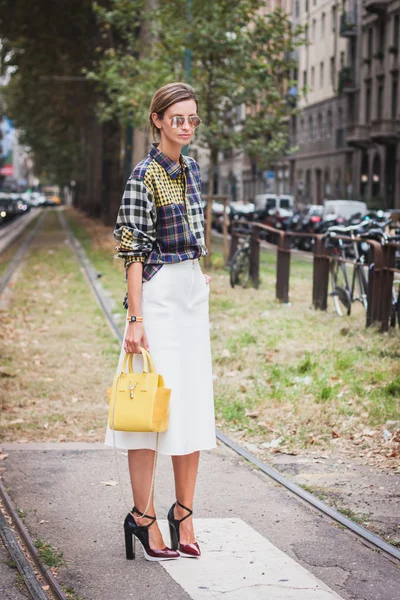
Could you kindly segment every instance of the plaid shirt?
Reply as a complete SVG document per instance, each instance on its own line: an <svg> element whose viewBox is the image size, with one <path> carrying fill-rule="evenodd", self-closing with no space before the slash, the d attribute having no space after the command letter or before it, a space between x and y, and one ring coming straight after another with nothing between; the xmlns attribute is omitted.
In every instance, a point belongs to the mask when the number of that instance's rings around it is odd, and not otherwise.
<svg viewBox="0 0 400 600"><path fill-rule="evenodd" d="M148 156L136 166L126 185L113 236L120 242L117 248L118 256L123 257L126 269L132 262L143 261L143 281L148 281L166 263L175 263L207 255L204 237L204 218L201 200L201 185L199 165L193 158L181 155L179 164L175 162L163 153L153 144ZM127 296L123 304L127 309Z"/></svg>

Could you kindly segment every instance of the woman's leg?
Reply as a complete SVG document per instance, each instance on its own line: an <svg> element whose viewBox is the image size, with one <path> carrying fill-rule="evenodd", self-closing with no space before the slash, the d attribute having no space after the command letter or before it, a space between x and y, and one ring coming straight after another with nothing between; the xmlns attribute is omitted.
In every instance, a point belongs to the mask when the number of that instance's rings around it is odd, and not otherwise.
<svg viewBox="0 0 400 600"><path fill-rule="evenodd" d="M128 450L128 459L131 483L134 502L135 507L143 514L148 502L152 478L154 459L154 451L147 449L141 449L137 450ZM166 546L156 521L149 529L149 543L151 548L155 550L162 549ZM146 526L150 523L150 519L140 518L135 512L134 517L137 524ZM148 516L155 516L154 499L154 493L146 513Z"/></svg>
<svg viewBox="0 0 400 600"><path fill-rule="evenodd" d="M182 504L191 510L193 509L193 502L199 462L200 452L198 451L190 454L177 456L172 456L173 467L174 471L176 499ZM180 523L180 544L192 544L196 541L194 533L192 517L191 516ZM187 511L176 505L174 511L174 515L176 519L180 519L188 515Z"/></svg>

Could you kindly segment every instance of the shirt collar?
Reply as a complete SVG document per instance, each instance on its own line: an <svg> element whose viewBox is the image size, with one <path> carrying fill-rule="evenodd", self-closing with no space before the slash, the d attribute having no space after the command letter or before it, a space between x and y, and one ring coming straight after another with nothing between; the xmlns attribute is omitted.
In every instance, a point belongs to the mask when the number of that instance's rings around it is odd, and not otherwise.
<svg viewBox="0 0 400 600"><path fill-rule="evenodd" d="M178 175L182 173L183 169L189 169L189 161L186 156L180 155L179 163L174 161L170 158L164 153L158 149L158 143L153 143L149 153L151 157L159 163L166 171L172 179L176 179Z"/></svg>

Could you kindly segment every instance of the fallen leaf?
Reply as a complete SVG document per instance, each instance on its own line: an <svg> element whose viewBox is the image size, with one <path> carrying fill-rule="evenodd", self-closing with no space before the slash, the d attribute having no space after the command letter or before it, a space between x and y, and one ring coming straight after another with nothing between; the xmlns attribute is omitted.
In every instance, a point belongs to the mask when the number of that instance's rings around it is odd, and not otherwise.
<svg viewBox="0 0 400 600"><path fill-rule="evenodd" d="M5 460L9 455L7 454L0 454L0 460Z"/></svg>
<svg viewBox="0 0 400 600"><path fill-rule="evenodd" d="M8 422L9 425L21 424L24 423L24 419L18 418L20 419L16 419Z"/></svg>
<svg viewBox="0 0 400 600"><path fill-rule="evenodd" d="M254 412L249 411L245 411L245 416L252 418L256 418L259 417L260 414L259 411L252 411Z"/></svg>
<svg viewBox="0 0 400 600"><path fill-rule="evenodd" d="M337 438L341 437L339 433L334 430L332 430L332 438L336 439Z"/></svg>
<svg viewBox="0 0 400 600"><path fill-rule="evenodd" d="M99 482L106 486L114 486L118 485L118 482L116 481L111 480L109 481L103 481Z"/></svg>

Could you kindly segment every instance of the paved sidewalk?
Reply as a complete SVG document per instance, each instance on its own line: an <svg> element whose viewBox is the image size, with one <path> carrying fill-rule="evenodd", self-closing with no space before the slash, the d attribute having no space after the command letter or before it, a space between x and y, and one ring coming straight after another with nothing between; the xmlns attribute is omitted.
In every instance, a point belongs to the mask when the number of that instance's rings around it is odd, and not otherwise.
<svg viewBox="0 0 400 600"><path fill-rule="evenodd" d="M107 486L103 483L115 479L113 452L99 444L3 444L3 450L9 452L4 479L14 503L26 513L25 521L33 538L39 537L64 552L66 564L57 570L61 584L74 588L85 600L166 600L236 599L253 600L321 600L342 598L346 600L399 600L400 569L387 558L363 545L356 537L310 509L268 478L253 470L241 459L224 447L202 454L195 508L198 535L204 555L199 561L182 560L162 565L145 562L140 547L135 562L125 561L122 524L126 512L120 499L118 486ZM163 520L174 499L172 469L168 458L160 456L156 486L157 516ZM125 494L129 499L129 488L124 456L119 456Z"/></svg>

